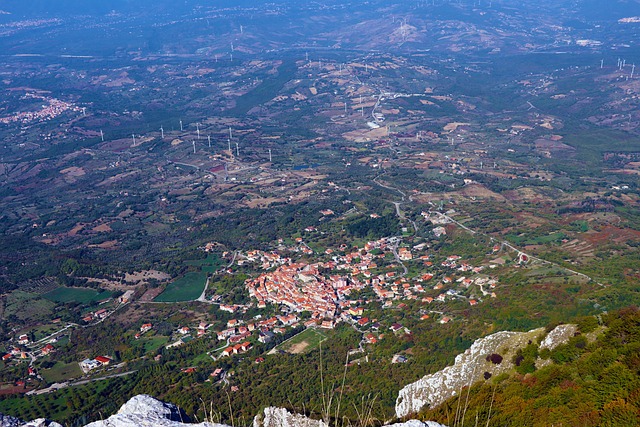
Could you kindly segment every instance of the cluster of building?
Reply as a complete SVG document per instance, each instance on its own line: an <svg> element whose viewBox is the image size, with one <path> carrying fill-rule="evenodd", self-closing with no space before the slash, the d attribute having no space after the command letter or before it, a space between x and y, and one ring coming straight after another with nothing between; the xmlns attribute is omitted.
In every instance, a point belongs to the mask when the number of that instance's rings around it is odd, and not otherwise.
<svg viewBox="0 0 640 427"><path fill-rule="evenodd" d="M365 331L364 343L375 344L378 338L372 332L379 331L380 324L364 316L364 309L358 305L362 302L348 298L351 293L366 288L371 289L383 306L400 308L407 307L402 301L419 300L424 303L445 301L449 298L467 298L470 305L477 305L479 300L465 297L464 289L476 284L484 296L496 297L492 289L496 287L497 281L481 274L485 267L476 267L464 261L457 255L451 255L441 262L438 267L452 270L435 283L427 284L434 279L434 274L427 272L410 279L399 273L398 261L416 260L423 263L426 268L435 267L429 255L425 253L426 244L399 248L393 238L384 238L368 242L360 249L342 245L338 250L328 249L324 253L330 257L329 261L313 263L295 262L290 258L279 253L254 250L234 256L238 265L257 264L264 271L259 276L246 280L245 285L254 302L246 305L235 305L219 304L219 309L234 314L254 306L265 308L269 304L278 306L281 314L268 318L257 317L247 322L236 318L228 320L226 328L212 332L219 341L226 341L228 345L219 356L230 356L244 353L252 347L250 339L257 337L257 342L268 344L278 334L284 333L286 328L299 326L333 328L337 322L345 321ZM166 347L179 346L194 336L190 327L182 327L176 332L184 337ZM394 333L410 333L401 324L393 324L389 329ZM201 322L197 329L197 337L204 335L211 326ZM151 328L152 324L144 324L137 337ZM304 312L309 314L308 320L301 321L299 315ZM452 319L443 315L439 323L447 323ZM429 296L427 292L434 295L433 290L443 290L438 296ZM420 319L428 319L430 315L426 314ZM391 252L395 255L392 259L387 255Z"/></svg>
<svg viewBox="0 0 640 427"><path fill-rule="evenodd" d="M82 370L85 374L94 369L100 367L109 365L112 361L109 357L105 356L98 356L93 359L86 359L80 362L79 361L79 365Z"/></svg>
<svg viewBox="0 0 640 427"><path fill-rule="evenodd" d="M340 248L342 255L331 249L326 249L326 254L331 256L331 261L311 264L296 262L274 253L269 254L259 251L252 251L247 254L246 261L261 262L262 269L272 269L253 279L249 279L245 284L251 297L256 299L258 308L265 308L267 304L279 305L287 313L310 311L312 320L327 320L336 321L345 320L343 314L355 303L346 298L353 290L371 288L384 307L392 307L395 301L419 299L423 302L444 301L448 298L464 298L460 290L444 288L478 286L483 296L496 297L494 290L498 281L481 274L486 266L474 266L465 261L458 255L450 255L439 265L452 271L451 275L446 275L437 284L426 287L428 282L435 276L429 272L410 279L394 271L396 264L378 266L391 249L391 239L383 238L376 241L367 242L362 250L346 251L346 246ZM397 248L397 258L402 261L421 260L426 268L434 266L428 254L416 255L411 251L424 251L426 244ZM419 296L427 291L443 289L438 296ZM480 301L471 298L468 304L475 305ZM457 276L464 273L472 274L473 277Z"/></svg>
<svg viewBox="0 0 640 427"><path fill-rule="evenodd" d="M0 123L5 124L16 122L27 123L33 121L41 121L54 119L56 117L69 110L76 111L81 111L80 108L69 103L53 98L47 98L34 94L26 94L25 97L46 100L47 104L43 105L40 110L34 111L17 112L9 116L0 117Z"/></svg>
<svg viewBox="0 0 640 427"><path fill-rule="evenodd" d="M100 309L95 312L89 313L82 319L85 322L89 323L96 320L101 320L108 316L110 312L106 309Z"/></svg>

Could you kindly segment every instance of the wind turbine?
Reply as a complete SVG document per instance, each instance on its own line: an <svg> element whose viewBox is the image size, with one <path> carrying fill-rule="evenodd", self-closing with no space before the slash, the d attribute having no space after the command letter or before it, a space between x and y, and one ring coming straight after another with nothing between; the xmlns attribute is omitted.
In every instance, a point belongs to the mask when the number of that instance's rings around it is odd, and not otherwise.
<svg viewBox="0 0 640 427"><path fill-rule="evenodd" d="M211 147L211 138L209 134L208 136L208 145L210 149Z"/></svg>
<svg viewBox="0 0 640 427"><path fill-rule="evenodd" d="M182 120L178 121L180 122L180 130L183 131L183 124Z"/></svg>
<svg viewBox="0 0 640 427"><path fill-rule="evenodd" d="M236 149L236 157L239 157L239 147L238 142L235 143Z"/></svg>
<svg viewBox="0 0 640 427"><path fill-rule="evenodd" d="M199 124L196 124L197 136L198 140L200 140L200 135Z"/></svg>
<svg viewBox="0 0 640 427"><path fill-rule="evenodd" d="M271 164L272 160L272 154L271 149L268 150L269 154L269 161Z"/></svg>
<svg viewBox="0 0 640 427"><path fill-rule="evenodd" d="M101 141L104 142L104 135L102 130L100 130Z"/></svg>
<svg viewBox="0 0 640 427"><path fill-rule="evenodd" d="M161 138L164 139L164 131L162 125L160 128L161 134Z"/></svg>
<svg viewBox="0 0 640 427"><path fill-rule="evenodd" d="M135 134L132 134L133 144L134 148L136 144L135 135Z"/></svg>
<svg viewBox="0 0 640 427"><path fill-rule="evenodd" d="M196 154L196 152L195 141L192 141L193 149L194 154Z"/></svg>

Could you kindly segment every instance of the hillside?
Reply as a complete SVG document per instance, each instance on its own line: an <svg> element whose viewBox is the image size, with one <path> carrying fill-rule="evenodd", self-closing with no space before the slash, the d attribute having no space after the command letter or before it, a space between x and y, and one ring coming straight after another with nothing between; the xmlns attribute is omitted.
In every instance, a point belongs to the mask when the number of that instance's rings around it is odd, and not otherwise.
<svg viewBox="0 0 640 427"><path fill-rule="evenodd" d="M465 387L459 395L434 408L421 411L419 419L434 419L452 426L461 425L473 425L479 419L483 425L506 426L547 426L555 424L589 426L637 426L640 422L640 310L634 307L600 316L603 324L599 325L592 318L583 320L579 325L579 329L569 341L552 350L540 349L536 343L519 352L514 360L519 366L509 373L504 373L469 388ZM593 333L601 329L596 339ZM538 369L541 360L546 362Z"/></svg>

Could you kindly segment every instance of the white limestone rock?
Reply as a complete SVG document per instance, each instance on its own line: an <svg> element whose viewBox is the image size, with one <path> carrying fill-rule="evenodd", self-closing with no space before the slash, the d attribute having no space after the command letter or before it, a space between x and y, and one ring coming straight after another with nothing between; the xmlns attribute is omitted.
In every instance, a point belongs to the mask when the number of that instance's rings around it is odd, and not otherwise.
<svg viewBox="0 0 640 427"><path fill-rule="evenodd" d="M20 426L21 427L63 427L63 426L56 422L51 421L41 418L26 423Z"/></svg>
<svg viewBox="0 0 640 427"><path fill-rule="evenodd" d="M223 424L205 422L197 424L184 423L177 406L162 402L148 395L139 395L132 398L121 407L118 413L106 419L88 424L84 427L230 427ZM291 413L284 408L269 407L254 418L254 427L330 427L321 420L315 420L302 415ZM0 414L0 427L62 427L60 424L43 419L39 419L26 423L16 418ZM411 420L404 423L393 424L385 427L447 427L431 421L423 422L415 420Z"/></svg>
<svg viewBox="0 0 640 427"><path fill-rule="evenodd" d="M573 337L577 331L577 325L573 324L566 324L564 325L560 325L555 328L550 332L549 332L540 345L540 350L545 349L553 350L555 348L559 345L567 343L571 337Z"/></svg>
<svg viewBox="0 0 640 427"><path fill-rule="evenodd" d="M506 331L498 332L475 341L472 346L463 353L456 356L454 365L447 367L436 373L425 376L419 380L406 386L400 390L396 403L396 415L400 418L419 411L426 406L435 407L457 394L463 387L471 385L478 381L482 380L485 372L495 375L505 372L513 368L512 358L518 348L523 348L542 332L542 328L526 332L512 332ZM500 364L494 364L486 360L486 357L494 352L499 354L504 358Z"/></svg>
<svg viewBox="0 0 640 427"><path fill-rule="evenodd" d="M28 422L24 422L17 418L1 414L0 415L0 427L63 427L58 423L41 418Z"/></svg>
<svg viewBox="0 0 640 427"><path fill-rule="evenodd" d="M284 408L269 407L264 409L264 414L257 415L254 419L253 427L329 427L324 421L311 419L305 416L291 413ZM410 420L406 422L388 425L384 427L447 427L438 423L431 421L424 422L416 420Z"/></svg>
<svg viewBox="0 0 640 427"><path fill-rule="evenodd" d="M84 427L144 427L148 426L169 427L181 427L185 426L202 427L228 427L224 425L205 422L198 424L184 423L177 406L162 402L148 395L139 395L133 397L121 407L118 413L105 420L97 421L89 424Z"/></svg>
<svg viewBox="0 0 640 427"><path fill-rule="evenodd" d="M330 427L321 420L315 420L299 414L294 414L283 408L271 407L266 407L262 415L260 414L254 417L253 426L256 427Z"/></svg>
<svg viewBox="0 0 640 427"><path fill-rule="evenodd" d="M18 427L22 425L23 423L22 421L16 418L9 416L1 414L0 415L0 427Z"/></svg>

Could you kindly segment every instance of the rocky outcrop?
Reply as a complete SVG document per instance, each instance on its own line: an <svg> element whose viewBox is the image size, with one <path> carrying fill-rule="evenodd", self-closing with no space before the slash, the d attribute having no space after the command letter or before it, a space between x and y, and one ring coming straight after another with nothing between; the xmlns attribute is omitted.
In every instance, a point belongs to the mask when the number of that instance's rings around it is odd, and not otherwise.
<svg viewBox="0 0 640 427"><path fill-rule="evenodd" d="M400 390L396 403L396 415L401 418L416 412L425 407L435 407L459 393L463 387L472 385L500 373L507 372L514 368L512 360L518 349L524 348L528 344L537 340L544 331L540 328L526 332L512 332L504 331L493 334L475 341L473 345L463 353L456 356L454 364L436 373L425 376L419 380L406 386ZM539 347L551 349L567 342L576 332L578 328L574 325L560 325L546 335ZM545 364L541 362L552 363L548 360L544 361L539 360L535 363L538 368Z"/></svg>
<svg viewBox="0 0 640 427"><path fill-rule="evenodd" d="M254 427L329 427L324 421L311 419L307 417L297 414L293 414L282 408L269 407L264 410L264 415L259 415L254 418ZM383 427L446 427L436 422L430 421L423 422L416 420L410 420L406 422L388 425Z"/></svg>
<svg viewBox="0 0 640 427"><path fill-rule="evenodd" d="M540 344L540 349L547 349L552 350L558 346L565 343L572 337L576 334L577 330L577 325L571 324L567 324L563 325L559 325L550 332L547 335Z"/></svg>
<svg viewBox="0 0 640 427"><path fill-rule="evenodd" d="M205 422L198 424L189 424L187 419L181 412L178 407L172 404L162 402L148 395L139 395L132 398L122 406L118 413L104 420L93 422L84 427L140 427L144 426L165 427L199 426L200 427L228 427L222 424Z"/></svg>
<svg viewBox="0 0 640 427"><path fill-rule="evenodd" d="M291 413L284 408L269 407L264 409L263 414L259 414L254 418L253 425L255 427L329 427L326 423L321 420L314 420L302 415Z"/></svg>
<svg viewBox="0 0 640 427"><path fill-rule="evenodd" d="M456 356L454 365L447 367L436 373L425 376L419 380L406 386L400 390L396 403L396 416L401 417L417 412L425 406L435 407L457 394L463 387L471 385L484 379L487 372L492 376L513 369L512 359L517 349L526 346L529 341L533 341L543 330L537 329L527 332L512 332L504 331L493 334L475 341L473 345L463 353ZM492 361L486 358L493 354L499 354L503 360L496 364L497 358Z"/></svg>
<svg viewBox="0 0 640 427"><path fill-rule="evenodd" d="M55 422L49 421L45 419L37 419L26 423L16 418L0 414L0 427L62 427L61 425Z"/></svg>
<svg viewBox="0 0 640 427"><path fill-rule="evenodd" d="M139 395L132 398L122 406L118 413L106 419L88 424L84 427L230 427L226 425L207 422L196 424L188 423L178 407L172 404L162 402L148 395ZM316 420L297 414L292 413L282 408L269 407L265 409L263 413L254 418L254 427L330 427L321 420ZM60 424L40 419L26 423L16 418L0 414L0 427L62 427ZM404 423L394 424L386 427L447 427L431 421L425 422L413 420Z"/></svg>
<svg viewBox="0 0 640 427"><path fill-rule="evenodd" d="M0 427L18 427L22 425L23 423L22 421L16 418L9 416L7 416L0 414Z"/></svg>

